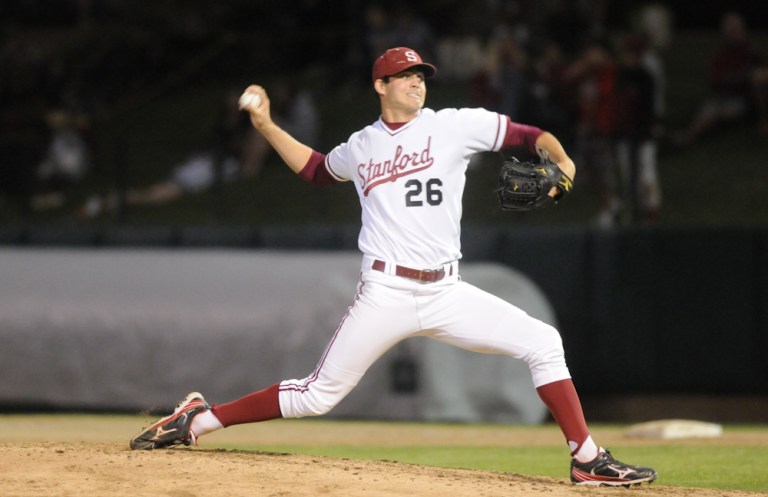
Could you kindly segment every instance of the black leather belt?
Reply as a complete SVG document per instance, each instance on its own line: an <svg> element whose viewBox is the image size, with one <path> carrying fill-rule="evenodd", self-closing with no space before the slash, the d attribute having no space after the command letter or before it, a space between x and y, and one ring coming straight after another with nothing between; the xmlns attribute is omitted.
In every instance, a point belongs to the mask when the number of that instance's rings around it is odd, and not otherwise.
<svg viewBox="0 0 768 497"><path fill-rule="evenodd" d="M395 265L395 275L421 282L428 282L430 283L442 280L446 276L446 272L443 268L434 270L430 269L424 270L414 269L398 265ZM373 260L372 269L383 272L385 272L386 266L386 262L379 260Z"/></svg>

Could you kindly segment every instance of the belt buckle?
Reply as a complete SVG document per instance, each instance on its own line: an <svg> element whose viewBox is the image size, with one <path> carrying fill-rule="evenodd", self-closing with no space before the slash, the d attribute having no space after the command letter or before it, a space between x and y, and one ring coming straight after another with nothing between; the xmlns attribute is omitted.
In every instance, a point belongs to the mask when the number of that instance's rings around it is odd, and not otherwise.
<svg viewBox="0 0 768 497"><path fill-rule="evenodd" d="M417 280L420 282L432 282L437 281L436 275L442 270L438 269L426 269L424 270L419 270Z"/></svg>

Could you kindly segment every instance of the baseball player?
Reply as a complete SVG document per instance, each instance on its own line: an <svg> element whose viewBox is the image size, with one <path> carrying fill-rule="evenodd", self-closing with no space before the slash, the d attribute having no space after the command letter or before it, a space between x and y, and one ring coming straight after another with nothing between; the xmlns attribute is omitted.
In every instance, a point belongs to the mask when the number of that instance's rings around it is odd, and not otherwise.
<svg viewBox="0 0 768 497"><path fill-rule="evenodd" d="M412 49L401 47L387 50L373 64L372 83L381 105L381 117L324 155L303 144L275 124L270 117L270 102L264 87L248 86L244 109L250 112L251 122L299 177L320 186L352 181L359 196L363 216L358 246L363 255L357 293L314 370L303 379L287 379L228 403L209 406L200 393L192 392L169 414L130 440L131 449L152 449L195 444L201 436L223 427L272 419L322 415L332 410L358 383L369 367L400 340L415 336L426 336L459 347L483 353L504 354L527 362L536 389L560 427L571 452L571 482L589 485L626 485L654 481L658 475L653 469L628 465L616 460L591 438L564 356L562 341L556 329L532 317L510 303L462 281L459 274L461 202L468 162L473 153L524 147L554 162L572 179L576 167L552 133L513 122L506 116L479 108L433 110L424 107L427 88L424 80L437 72Z"/></svg>

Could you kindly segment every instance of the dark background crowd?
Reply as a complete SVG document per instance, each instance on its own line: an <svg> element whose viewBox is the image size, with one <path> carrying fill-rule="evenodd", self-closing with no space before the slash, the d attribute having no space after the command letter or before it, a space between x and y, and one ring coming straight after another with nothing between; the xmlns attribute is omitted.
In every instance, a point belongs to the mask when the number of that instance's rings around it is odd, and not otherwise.
<svg viewBox="0 0 768 497"><path fill-rule="evenodd" d="M350 133L377 118L370 86L370 64L386 47L407 45L438 66L438 75L430 82L427 106L482 106L554 132L566 145L580 169L572 214L554 218L565 223L593 223L602 227L643 223L727 221L730 214L695 218L696 207L686 206L709 196L717 165L737 150L751 185L734 185L733 197L748 195L734 222L766 223L768 209L755 208L766 190L765 156L768 139L768 69L765 62L768 21L758 2L707 3L588 0L520 0L385 2L301 0L296 2L231 0L227 2L94 0L14 0L3 2L0 29L0 219L4 224L101 223L303 222L317 220L318 212L329 222L355 220L327 194L283 184L294 179L275 173L277 159L236 108L237 95L251 81L267 86L278 123L324 153ZM480 156L474 164L480 196L492 197L491 158ZM285 187L307 197L312 213L297 211ZM701 184L681 181L692 176L703 178Z"/></svg>

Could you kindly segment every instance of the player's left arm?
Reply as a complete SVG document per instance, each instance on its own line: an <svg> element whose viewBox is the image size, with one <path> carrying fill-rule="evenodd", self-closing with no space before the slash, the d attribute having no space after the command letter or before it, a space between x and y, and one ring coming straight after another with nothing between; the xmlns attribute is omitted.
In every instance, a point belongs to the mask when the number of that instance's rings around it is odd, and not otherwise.
<svg viewBox="0 0 768 497"><path fill-rule="evenodd" d="M537 153L541 158L555 163L571 181L575 178L576 169L573 160L569 157L564 148L557 138L549 132L544 132L537 137L535 144L535 148ZM554 188L550 191L549 195L554 197L558 191Z"/></svg>
<svg viewBox="0 0 768 497"><path fill-rule="evenodd" d="M510 148L523 146L532 152L536 152L541 158L555 163L572 182L575 174L575 165L568 155L559 141L554 135L537 127L514 122L507 116L503 141L501 145L501 150ZM550 195L553 197L557 190L553 189Z"/></svg>
<svg viewBox="0 0 768 497"><path fill-rule="evenodd" d="M547 159L557 164L559 167L569 178L574 179L576 171L575 164L567 154L559 140L555 136L548 132L544 132L536 139L535 146L537 154L543 159Z"/></svg>

